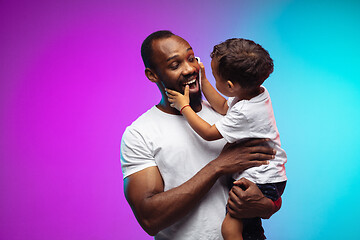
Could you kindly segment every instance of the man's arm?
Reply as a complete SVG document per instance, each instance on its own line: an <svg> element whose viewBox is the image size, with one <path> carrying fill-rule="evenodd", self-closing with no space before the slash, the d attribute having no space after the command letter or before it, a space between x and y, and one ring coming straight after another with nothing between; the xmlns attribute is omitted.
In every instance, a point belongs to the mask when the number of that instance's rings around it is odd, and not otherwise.
<svg viewBox="0 0 360 240"><path fill-rule="evenodd" d="M274 158L275 151L267 146L256 146L266 140L262 139L256 139L241 144L226 145L218 158L212 161L203 168L194 176L189 180L181 185L168 191L164 191L164 185L160 173L156 167L150 167L129 176L125 178L124 187L125 195L139 223L148 234L155 235L161 230L171 225L187 214L197 205L204 195L208 192L219 177L225 174L241 172L248 168L265 164L267 160Z"/></svg>
<svg viewBox="0 0 360 240"><path fill-rule="evenodd" d="M164 192L164 185L160 174L157 167L151 167L129 176L125 180L125 195L138 221L144 230L150 235L154 235L163 229L174 223L186 215L210 189L218 178L215 173L213 166L209 165L200 171L191 179L180 186Z"/></svg>
<svg viewBox="0 0 360 240"><path fill-rule="evenodd" d="M234 185L229 193L228 207L228 211L231 216L235 218L247 218L260 217L265 219L269 219L272 215L280 209L282 202L281 198L274 202L270 199L265 197L255 183L250 181L245 178L243 178L233 183Z"/></svg>

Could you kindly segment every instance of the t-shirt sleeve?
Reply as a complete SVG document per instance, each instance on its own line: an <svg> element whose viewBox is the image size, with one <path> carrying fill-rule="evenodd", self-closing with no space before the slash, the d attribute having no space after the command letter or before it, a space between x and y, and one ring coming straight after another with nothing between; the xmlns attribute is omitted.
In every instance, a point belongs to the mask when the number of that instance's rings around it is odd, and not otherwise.
<svg viewBox="0 0 360 240"><path fill-rule="evenodd" d="M248 138L249 136L249 125L248 120L245 114L240 109L233 107L232 107L225 116L215 123L216 128L227 142L232 143L237 141L241 139Z"/></svg>
<svg viewBox="0 0 360 240"><path fill-rule="evenodd" d="M128 127L125 131L122 138L121 145L120 154L121 164L123 175L123 179L130 175L144 169L152 166L156 166L156 164L150 142L145 140L145 138L136 130L132 128Z"/></svg>

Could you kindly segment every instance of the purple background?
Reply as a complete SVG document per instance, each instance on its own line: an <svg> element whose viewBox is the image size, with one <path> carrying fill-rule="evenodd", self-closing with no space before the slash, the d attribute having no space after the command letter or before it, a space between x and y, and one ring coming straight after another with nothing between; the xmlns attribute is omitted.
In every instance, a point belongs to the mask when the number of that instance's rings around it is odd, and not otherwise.
<svg viewBox="0 0 360 240"><path fill-rule="evenodd" d="M287 171L289 179L282 209L264 224L269 239L355 239L360 233L357 223L359 213L357 183L360 179L358 155L360 84L358 75L360 50L359 13L360 7L358 1L118 1L114 0L14 1L1 0L0 6L0 239L9 240L87 239L96 240L131 239L150 239L138 225L124 197L119 153L120 141L124 129L142 113L159 101L160 95L155 85L146 79L140 53L140 46L144 38L155 30L168 29L188 40L205 65L209 78L213 82L210 69L210 53L213 45L232 37L250 38L261 44L269 51L275 62L275 71L265 83L271 95L283 145L289 156Z"/></svg>

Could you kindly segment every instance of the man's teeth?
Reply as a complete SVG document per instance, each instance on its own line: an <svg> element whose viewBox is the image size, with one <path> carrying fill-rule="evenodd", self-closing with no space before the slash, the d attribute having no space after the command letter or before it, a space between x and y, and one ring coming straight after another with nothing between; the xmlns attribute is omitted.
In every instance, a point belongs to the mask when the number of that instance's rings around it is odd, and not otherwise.
<svg viewBox="0 0 360 240"><path fill-rule="evenodd" d="M196 82L196 79L192 80L188 82L184 83L184 85L190 85Z"/></svg>

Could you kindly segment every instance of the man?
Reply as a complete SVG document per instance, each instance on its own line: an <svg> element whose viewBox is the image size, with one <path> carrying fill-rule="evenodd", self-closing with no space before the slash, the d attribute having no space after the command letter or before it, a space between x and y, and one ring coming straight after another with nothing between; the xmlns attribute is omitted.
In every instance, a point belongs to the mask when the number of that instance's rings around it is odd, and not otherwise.
<svg viewBox="0 0 360 240"><path fill-rule="evenodd" d="M255 217L268 218L280 208L269 199L265 198L256 185L243 179L229 193L226 180L227 175L237 172L241 172L248 168L265 164L274 157L274 149L259 145L267 140L252 140L242 144L228 145L222 140L207 142L200 137L190 128L185 120L177 110L171 107L167 99L165 88L174 90L183 93L185 86L189 84L190 94L190 104L193 110L209 123L215 123L221 116L211 109L209 105L201 100L201 94L199 80L199 67L192 48L184 39L167 31L159 31L150 35L144 40L141 50L143 60L146 68L145 73L149 80L156 83L162 95L161 101L137 119L124 133L121 146L121 158L124 177L124 190L126 198L142 228L156 239L221 239L221 224L225 216L225 206L228 199L228 211L234 217L244 218Z"/></svg>

